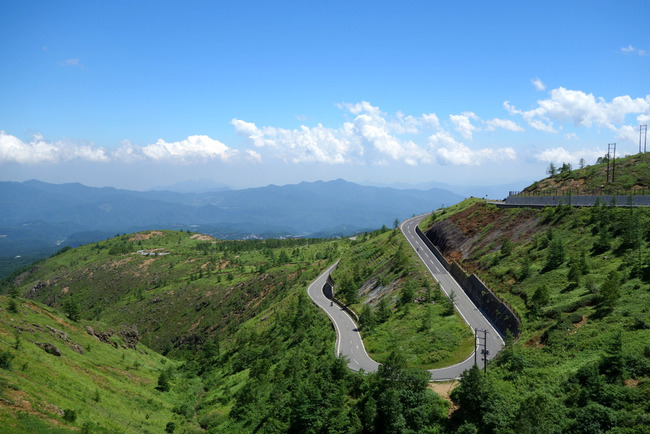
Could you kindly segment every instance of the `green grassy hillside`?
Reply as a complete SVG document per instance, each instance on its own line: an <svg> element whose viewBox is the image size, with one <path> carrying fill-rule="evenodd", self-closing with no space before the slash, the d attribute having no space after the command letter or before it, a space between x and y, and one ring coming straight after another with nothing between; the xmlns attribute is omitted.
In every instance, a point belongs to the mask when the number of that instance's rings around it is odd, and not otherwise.
<svg viewBox="0 0 650 434"><path fill-rule="evenodd" d="M590 195L607 194L625 195L632 194L650 194L650 153L643 153L610 160L608 166L606 156L599 159L597 163L592 165L586 165L582 168L573 168L566 164L558 164L556 173L525 188L522 193L539 194L586 194Z"/></svg>
<svg viewBox="0 0 650 434"><path fill-rule="evenodd" d="M170 231L149 231L127 235L61 252L11 275L3 281L4 290L30 299L25 302L68 317L63 321L84 336L84 324L106 323L116 331L136 331L142 342L182 362L173 371L167 396L171 412L169 420L182 431L247 432L259 430L313 430L339 432L392 425L384 418L402 416L393 422L418 429L443 425L447 404L426 387L428 374L408 366L424 366L465 356L471 346L471 333L449 309L397 230L383 230L365 234L356 240L310 240L220 241L198 234ZM385 302L386 318L369 321L360 302L351 299L352 307L360 311L371 352L392 370L368 377L348 372L344 361L334 357L334 332L327 316L309 301L305 288L324 269L340 257L340 270L334 278L344 286L350 274L358 300L369 300L368 307ZM69 408L85 408L84 396L70 396L66 404ZM385 383L396 372L403 372L408 383ZM394 408L381 403L390 396L401 403ZM153 392L162 371L160 367L151 377ZM106 366L103 354L95 351L97 365ZM84 381L94 382L92 372L83 372ZM425 416L416 419L410 414L420 408ZM128 406L126 395L121 402L116 396L115 405ZM113 426L132 422L117 418ZM160 364L168 359L151 353ZM100 421L93 428L110 425ZM21 310L15 318L25 319ZM125 356L127 366L135 365ZM363 269L363 279L356 271Z"/></svg>
<svg viewBox="0 0 650 434"><path fill-rule="evenodd" d="M204 235L172 231L146 231L66 250L19 273L15 273L4 281L5 290L16 290L21 295L63 310L66 305L76 305L81 319L100 320L116 326L136 327L144 343L165 354L171 350L191 350L217 336L229 335L243 322L284 297L289 289L297 285L303 287L317 275L324 262L333 258L342 242L338 241L309 240L219 241Z"/></svg>
<svg viewBox="0 0 650 434"><path fill-rule="evenodd" d="M468 272L475 272L493 290L515 308L522 318L522 332L517 342L511 344L488 369L488 377L476 373L465 380L454 396L460 407L455 418L471 422L482 432L530 432L533 427L543 426L550 432L603 432L613 429L617 432L646 432L650 418L650 255L650 210L646 208L626 209L606 206L578 209L566 206L539 210L521 208L501 209L477 200L462 202L424 222L449 260L457 260ZM547 406L540 414L531 413L530 406Z"/></svg>
<svg viewBox="0 0 650 434"><path fill-rule="evenodd" d="M441 366L464 358L472 349L472 337L398 231L382 229L350 240L277 240L229 242L185 232L150 231L127 235L65 251L11 275L2 282L2 292L18 298L0 297L0 327L0 423L12 432L82 429L88 432L233 432L578 432L648 432L650 417L650 211L646 208L594 208L500 209L476 198L440 211L421 223L448 259L475 273L517 312L522 320L521 334L488 367L487 375L472 368L450 395L455 404L448 419L449 404L427 387L428 374L418 368ZM336 294L358 313L365 342L371 355L383 363L377 374L352 374L334 354L335 333L326 315L312 304L305 293L308 283L337 259ZM43 343L55 344L62 352L61 358L45 352ZM87 326L113 334L96 333L105 343L90 335ZM127 346L140 337L135 350ZM638 173L633 185L643 185Z"/></svg>
<svg viewBox="0 0 650 434"><path fill-rule="evenodd" d="M3 432L65 432L82 429L86 432L104 432L161 433L169 423L179 418L172 410L184 399L179 391L165 392L157 389L159 376L164 372L170 373L170 383L176 383L174 376L179 364L160 355L141 344L136 344L135 349L125 346L129 342L116 333L110 335L110 327L94 322L72 322L60 316L55 310L29 300L0 296L0 410L0 423ZM107 341L103 342L87 332L87 326L105 334ZM59 356L49 353L54 347L60 351Z"/></svg>

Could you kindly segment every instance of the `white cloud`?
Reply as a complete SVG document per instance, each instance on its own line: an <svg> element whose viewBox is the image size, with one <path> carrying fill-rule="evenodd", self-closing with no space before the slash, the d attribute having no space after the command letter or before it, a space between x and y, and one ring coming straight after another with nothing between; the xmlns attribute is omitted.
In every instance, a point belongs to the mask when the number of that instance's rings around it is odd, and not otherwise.
<svg viewBox="0 0 650 434"><path fill-rule="evenodd" d="M473 132L477 130L477 128L471 124L471 120L479 120L478 116L472 112L465 112L459 115L449 115L450 119L456 131L458 131L464 138L472 140Z"/></svg>
<svg viewBox="0 0 650 434"><path fill-rule="evenodd" d="M577 140L579 139L576 133L572 132L573 133L569 133L565 134L565 138L568 140Z"/></svg>
<svg viewBox="0 0 650 434"><path fill-rule="evenodd" d="M230 122L235 128L236 133L249 138L256 147L275 146L275 142L273 140L265 139L265 134L274 135L274 129L267 129L265 132L258 128L254 123L248 122L234 118Z"/></svg>
<svg viewBox="0 0 650 434"><path fill-rule="evenodd" d="M231 149L219 141L211 138L205 135L193 135L184 140L175 142L167 142L162 139L158 139L155 143L142 147L141 151L144 156L152 160L172 160L184 162L200 160L219 159L223 161L227 161L239 152Z"/></svg>
<svg viewBox="0 0 650 434"><path fill-rule="evenodd" d="M576 126L581 126L586 128L597 127L604 127L616 132L620 130L620 124L624 123L627 115L636 114L647 115L650 111L650 95L643 98L632 98L626 95L616 97L609 101L581 91L571 90L561 87L550 91L550 98L538 101L536 108L526 111L519 110L505 101L503 106L513 115L521 115L530 126L536 129L549 132L557 132L553 122L564 123L571 123Z"/></svg>
<svg viewBox="0 0 650 434"><path fill-rule="evenodd" d="M228 161L238 155L238 151L229 148L222 143L207 136L195 135L181 141L169 143L160 138L156 143L144 146L136 146L126 140L122 142L119 148L111 153L102 147L98 147L91 144L77 144L64 141L48 141L40 134L35 134L29 142L25 142L0 130L0 163L13 162L22 164L53 163L75 160L94 162L105 162L114 161L131 162L144 160L181 162L200 161L215 159L223 161ZM259 154L248 154L250 158L259 158Z"/></svg>
<svg viewBox="0 0 650 434"><path fill-rule="evenodd" d="M493 131L499 128L515 132L521 132L525 129L519 125L515 122L511 120L495 118L490 120L484 121L486 125L485 131Z"/></svg>
<svg viewBox="0 0 650 434"><path fill-rule="evenodd" d="M365 101L358 103L341 103L336 106L356 116L353 120L345 123L340 128L330 128L319 124L315 127L302 126L298 129L291 130L268 126L259 127L252 123L237 119L230 121L237 133L246 137L257 147L266 147L273 150L276 156L284 160L296 163L307 162L318 162L331 164L360 163L367 161L373 164L385 161L401 161L412 166L430 160L428 152L411 140L398 137L402 135L411 135L418 134L421 128L430 129L440 127L437 116L431 113L417 117L399 112L394 116L389 116L378 108Z"/></svg>
<svg viewBox="0 0 650 434"><path fill-rule="evenodd" d="M22 164L47 163L53 163L75 159L100 162L108 160L105 149L92 146L93 145L77 145L61 141L55 142L50 142L44 139L42 135L37 133L27 143L5 132L0 130L0 163L9 162L16 162Z"/></svg>
<svg viewBox="0 0 650 434"><path fill-rule="evenodd" d="M438 159L442 164L449 163L455 165L468 165L477 166L488 161L493 161L495 162L507 160L516 160L517 156L515 150L510 147L496 149L488 148L473 150L464 144L455 140L447 131L440 131L429 137L429 141L431 149L437 155Z"/></svg>
<svg viewBox="0 0 650 434"><path fill-rule="evenodd" d="M261 163L262 161L262 159L261 154L253 150L247 150L246 152L246 156L247 154L249 160L257 163Z"/></svg>
<svg viewBox="0 0 650 434"><path fill-rule="evenodd" d="M545 149L535 155L536 159L543 162L564 163L570 163L573 165L579 164L580 159L583 158L589 164L594 164L598 157L601 157L607 153L607 150L597 149L583 149L575 151L571 151L561 147Z"/></svg>
<svg viewBox="0 0 650 434"><path fill-rule="evenodd" d="M631 45L626 46L628 47L621 47L621 51L625 53L634 53L639 55L640 56L645 56L649 54L645 51L645 50L637 48Z"/></svg>
<svg viewBox="0 0 650 434"><path fill-rule="evenodd" d="M546 90L546 85L538 78L534 78L536 79L531 80L531 82L538 91L542 91Z"/></svg>

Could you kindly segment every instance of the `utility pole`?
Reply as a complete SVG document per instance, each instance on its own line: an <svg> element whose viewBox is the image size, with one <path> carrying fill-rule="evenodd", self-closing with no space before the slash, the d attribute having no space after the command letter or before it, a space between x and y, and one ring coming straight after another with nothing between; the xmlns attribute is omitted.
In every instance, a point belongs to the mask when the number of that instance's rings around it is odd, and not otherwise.
<svg viewBox="0 0 650 434"><path fill-rule="evenodd" d="M482 356L482 360L484 363L484 372L486 372L489 352L487 348L487 336L488 330L481 330L477 328L475 331L475 365L478 365L477 360L478 348L481 347L480 353ZM483 337L480 337L479 333L483 332Z"/></svg>
<svg viewBox="0 0 650 434"><path fill-rule="evenodd" d="M609 171L610 163L609 165L610 159L612 162L612 182L614 182L615 178L615 159L616 147L616 143L610 143L609 145L608 143L607 165L607 182L609 182Z"/></svg>
<svg viewBox="0 0 650 434"><path fill-rule="evenodd" d="M643 140L643 150L644 154L646 152L647 134L647 125L640 125L639 128L640 137L639 138L639 153L641 153L641 144Z"/></svg>

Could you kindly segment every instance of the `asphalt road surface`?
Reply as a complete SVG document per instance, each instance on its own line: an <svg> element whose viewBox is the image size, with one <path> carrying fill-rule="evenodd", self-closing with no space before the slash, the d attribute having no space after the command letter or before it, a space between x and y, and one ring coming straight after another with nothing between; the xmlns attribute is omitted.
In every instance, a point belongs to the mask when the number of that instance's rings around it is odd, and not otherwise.
<svg viewBox="0 0 650 434"><path fill-rule="evenodd" d="M430 214L425 214L408 219L401 224L400 228L409 243L416 251L421 259L443 291L448 297L452 290L455 294L455 305L456 309L464 320L472 329L487 330L487 338L488 360L493 358L504 346L504 341L493 326L483 315L473 303L458 284L437 259L424 242L416 233L416 226ZM433 380L442 380L454 378L459 378L462 373L473 365L475 360L475 356L473 353L469 358L458 364L442 368L430 370ZM483 367L482 354L478 354L477 360L480 367ZM478 336L482 338L484 333L480 332Z"/></svg>
<svg viewBox="0 0 650 434"><path fill-rule="evenodd" d="M414 217L403 222L400 228L409 243L417 253L443 291L448 297L452 290L455 294L455 307L461 316L472 330L487 330L486 340L488 352L488 360L493 358L504 346L504 341L492 325L482 314L416 233L415 228L429 214ZM371 359L367 354L356 323L345 310L325 297L322 290L329 275L338 264L334 264L320 275L308 288L308 294L317 305L327 313L334 325L337 334L336 349L336 354L345 356L348 361L348 366L351 370L358 371L362 369L366 372L375 372L380 364ZM429 370L434 381L440 381L458 378L477 361L481 368L483 364L483 355L472 353L464 362L442 368ZM478 335L481 339L485 335L479 331Z"/></svg>
<svg viewBox="0 0 650 434"><path fill-rule="evenodd" d="M366 372L373 372L377 371L379 364L370 358L366 352L357 325L347 312L340 306L325 297L322 290L329 275L339 262L337 262L320 275L308 288L308 294L317 305L327 313L334 325L337 334L336 349L337 356L342 355L346 357L348 361L348 367L354 371L359 371L362 369Z"/></svg>

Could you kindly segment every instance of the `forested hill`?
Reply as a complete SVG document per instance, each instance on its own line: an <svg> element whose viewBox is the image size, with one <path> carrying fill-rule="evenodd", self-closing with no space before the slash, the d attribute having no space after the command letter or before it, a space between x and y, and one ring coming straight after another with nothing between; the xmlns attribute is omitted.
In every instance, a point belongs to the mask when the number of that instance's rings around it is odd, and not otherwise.
<svg viewBox="0 0 650 434"><path fill-rule="evenodd" d="M574 432L646 432L650 422L650 209L617 207L605 204L589 208L551 207L545 209L501 208L478 199L469 199L436 212L420 226L448 258L479 277L517 312L522 322L520 336L509 338L505 349L488 365L486 374L473 367L459 381L436 387L448 400L433 392L427 371L420 370L465 359L471 354L473 336L398 230L384 228L352 238L225 241L185 230L150 230L118 236L61 252L12 274L3 281L0 316L0 423L16 433L50 429L112 432L117 423L124 432L463 432L467 433ZM360 327L369 353L383 364L376 374L353 373L334 354L335 333L327 316L309 301L305 292L309 282L338 259L334 290L360 317ZM46 351L48 342L61 350L61 357Z"/></svg>
<svg viewBox="0 0 650 434"><path fill-rule="evenodd" d="M516 342L511 342L489 367L487 376L478 371L468 373L452 395L459 407L454 416L483 432L646 432L650 418L650 234L650 208L621 208L605 205L588 208L573 208L568 205L543 209L516 208L500 209L481 200L466 200L437 214L423 222L422 228L450 261L456 261L468 272L476 273L481 280L516 310L522 320L521 334Z"/></svg>
<svg viewBox="0 0 650 434"><path fill-rule="evenodd" d="M409 348L405 354L390 346L381 371L373 376L352 373L334 353L335 334L326 315L307 299L306 287L319 273L352 248L359 252L375 251L376 267L367 266L355 279L380 279L376 287L386 293L385 321L419 320L423 312L437 316L446 329L439 335L424 328L419 334L436 336L436 344L453 359L454 350L465 337L461 319L439 308L432 312L421 308L413 298L395 304L393 297L425 276L407 251L398 229L386 229L364 234L358 239L217 241L206 235L176 231L145 231L62 251L5 279L3 289L1 318L2 359L7 362L0 370L3 385L12 390L0 408L0 420L19 433L53 427L111 432L117 423L124 432L161 432L167 429L182 432L314 432L433 430L445 426L449 404L428 388L428 373L412 367L407 359L429 353ZM71 342L82 344L84 355L71 354L65 340L47 339L62 350L61 357L47 353L34 342L43 343L49 331L27 315L35 307L46 314ZM133 379L138 384L123 395L113 392L119 385L95 376L96 369ZM149 352L143 344L183 363L171 363L164 358L150 366L134 358L132 351ZM110 335L99 334L105 349L115 343L115 355L107 356L86 342L96 339L85 334L89 327ZM102 400L111 400L111 405L133 408L129 419L120 414L102 413ZM356 254L341 259L344 270L358 270L362 263ZM121 348L123 330L140 339L134 349ZM72 380L79 393L63 394ZM75 370L78 380L62 373L66 370ZM59 413L59 409L75 411L76 417ZM25 401L34 409L25 417ZM132 399L141 399L135 407L128 404Z"/></svg>
<svg viewBox="0 0 650 434"><path fill-rule="evenodd" d="M308 236L328 237L343 236L391 225L395 218L401 219L460 201L462 197L444 190L434 189L423 191L361 186L341 179L327 182L315 182L227 191L217 191L197 193L180 193L164 191L137 192L110 188L93 188L77 184L54 185L37 181L17 182L0 182L0 277L13 269L39 258L48 256L65 246L75 247L112 237L116 234L145 230L174 229L187 229L212 235L220 239L239 239Z"/></svg>

